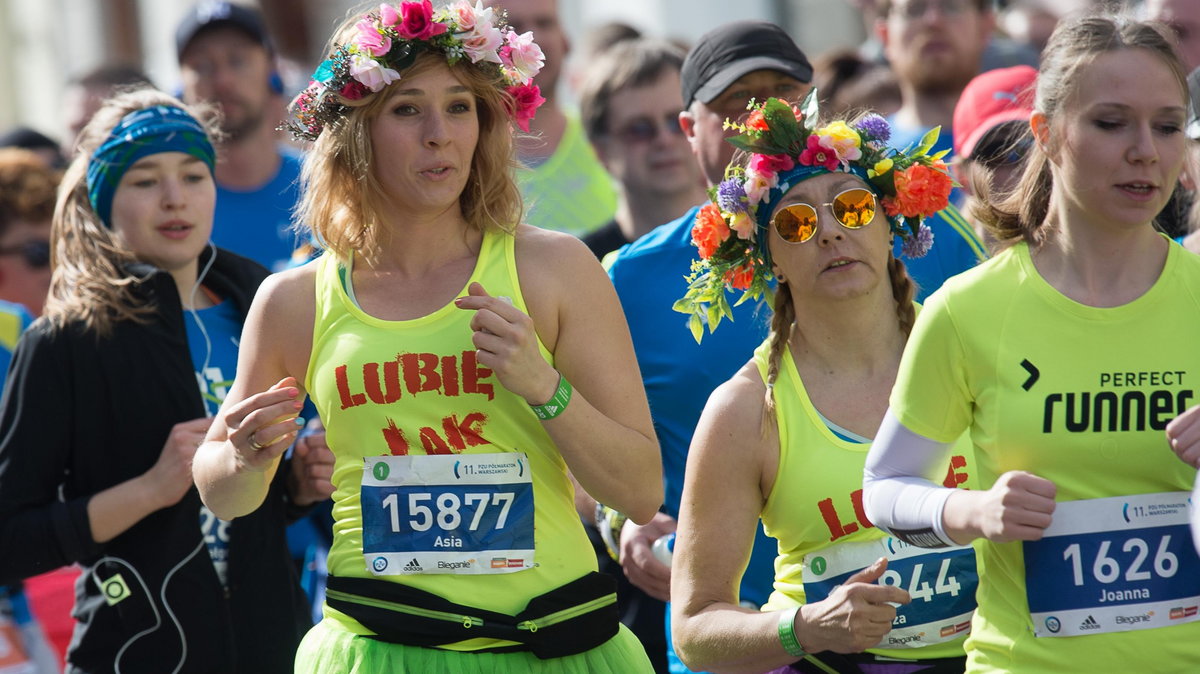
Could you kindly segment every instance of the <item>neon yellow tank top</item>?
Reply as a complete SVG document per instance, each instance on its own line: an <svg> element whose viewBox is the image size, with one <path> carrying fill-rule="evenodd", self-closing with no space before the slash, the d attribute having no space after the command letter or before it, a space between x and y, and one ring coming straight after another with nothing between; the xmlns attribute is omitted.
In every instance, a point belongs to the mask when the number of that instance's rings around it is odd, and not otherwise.
<svg viewBox="0 0 1200 674"><path fill-rule="evenodd" d="M599 228L613 218L617 207L617 194L613 180L597 158L576 115L568 114L563 136L554 154L537 166L518 171L517 179L528 210L525 220L528 224L541 228L582 236Z"/></svg>
<svg viewBox="0 0 1200 674"><path fill-rule="evenodd" d="M882 556L889 556L889 568L881 582L901 586L913 595L913 604L900 608L892 631L872 653L911 660L963 656L963 640L969 629L976 578L974 552L970 547L941 551L916 548L886 536L867 519L862 503L863 470L870 445L846 440L833 433L810 400L789 350L785 350L774 388L780 450L777 476L760 516L766 533L779 542L779 553L775 561L775 590L762 610L780 610L807 603L809 593L816 595L811 601L821 600L848 576ZM937 483L967 485L974 464L970 446L963 438L953 447L949 470L936 476ZM767 378L769 344L766 340L756 349L754 359L764 382Z"/></svg>
<svg viewBox="0 0 1200 674"><path fill-rule="evenodd" d="M524 399L504 389L492 371L477 363L469 323L473 314L450 303L428 315L412 320L388 321L369 316L350 299L340 277L342 268L332 254L318 260L314 336L306 386L327 429L327 442L335 455L333 508L334 540L327 562L330 574L345 577L373 577L431 592L455 603L516 615L531 598L596 570L596 561L574 508L574 493L561 455ZM437 573L394 575L372 573L364 553L365 518L379 522L379 513L363 513L364 467L382 456L426 457L489 454L498 458L481 466L513 463L518 451L527 457L533 502L529 518L536 564L515 572L496 571L507 564L487 555L471 560L486 569L473 574ZM465 296L470 282L481 282L493 296L508 296L519 310L528 311L517 280L513 236L498 231L484 234L475 270L458 296ZM427 507L428 517L413 518L420 526L462 515L466 521L487 522L487 517L471 518L471 493L462 509L452 511L435 490L432 499L419 503L413 513ZM371 633L348 616L326 606L323 614L352 633ZM475 639L450 648L472 649L497 644L491 640ZM499 505L485 502L484 509L494 521ZM553 363L552 354L538 341L544 357Z"/></svg>

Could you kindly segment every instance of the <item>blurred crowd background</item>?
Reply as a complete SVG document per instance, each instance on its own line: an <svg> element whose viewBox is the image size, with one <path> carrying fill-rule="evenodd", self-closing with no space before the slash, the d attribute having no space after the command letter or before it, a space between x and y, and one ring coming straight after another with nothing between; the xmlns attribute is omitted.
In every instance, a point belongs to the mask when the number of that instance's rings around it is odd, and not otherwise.
<svg viewBox="0 0 1200 674"><path fill-rule="evenodd" d="M25 125L57 140L66 137L81 103L69 83L102 65L121 64L138 67L159 89L179 93L180 79L173 32L192 4L191 0L0 0L0 130ZM573 46L567 65L567 73L579 73L593 46L588 43L591 31L612 21L627 24L649 36L666 38L687 45L708 30L733 19L761 19L783 25L810 58L872 42L867 31L873 20L866 0L741 0L736 3L714 0L561 0L559 7L562 24ZM343 0L245 0L262 10L277 50L281 82L288 97L305 86L331 26L363 2ZM1087 6L1099 0L1006 0L999 5L999 28L1018 41L1038 45L1049 33L1056 17ZM569 76L560 83L566 101L571 99L572 81Z"/></svg>

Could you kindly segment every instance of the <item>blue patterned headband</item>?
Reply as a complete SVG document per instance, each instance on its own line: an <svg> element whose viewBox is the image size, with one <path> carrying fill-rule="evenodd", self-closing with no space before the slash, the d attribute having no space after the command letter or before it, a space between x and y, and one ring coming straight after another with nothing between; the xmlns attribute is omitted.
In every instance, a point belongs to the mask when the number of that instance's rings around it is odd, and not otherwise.
<svg viewBox="0 0 1200 674"><path fill-rule="evenodd" d="M160 105L131 112L121 119L104 142L93 154L88 164L87 183L89 200L95 212L106 227L112 228L111 215L113 196L122 177L134 163L147 156L167 152L181 152L191 155L204 162L213 173L215 165L215 151L203 126L180 107Z"/></svg>

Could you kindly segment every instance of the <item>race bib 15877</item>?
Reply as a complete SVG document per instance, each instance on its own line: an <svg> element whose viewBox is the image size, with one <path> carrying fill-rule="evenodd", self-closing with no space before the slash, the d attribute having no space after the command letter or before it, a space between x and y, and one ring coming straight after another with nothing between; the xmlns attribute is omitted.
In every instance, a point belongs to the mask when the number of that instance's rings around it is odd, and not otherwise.
<svg viewBox="0 0 1200 674"><path fill-rule="evenodd" d="M524 453L497 453L489 454L382 456L365 458L361 492L364 558L369 571L375 575L437 574L494 574L520 571L534 566L534 500L529 461Z"/></svg>

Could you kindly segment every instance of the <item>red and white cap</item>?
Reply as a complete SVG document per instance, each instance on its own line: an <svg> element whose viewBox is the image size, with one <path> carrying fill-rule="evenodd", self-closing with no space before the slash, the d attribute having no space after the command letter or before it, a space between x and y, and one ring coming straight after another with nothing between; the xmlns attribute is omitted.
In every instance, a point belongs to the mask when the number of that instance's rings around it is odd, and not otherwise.
<svg viewBox="0 0 1200 674"><path fill-rule="evenodd" d="M1011 121L1028 121L1033 109L1037 71L1026 64L984 72L972 79L964 89L954 110L953 122L954 151L956 156L969 158L978 143L988 131L1003 123Z"/></svg>

